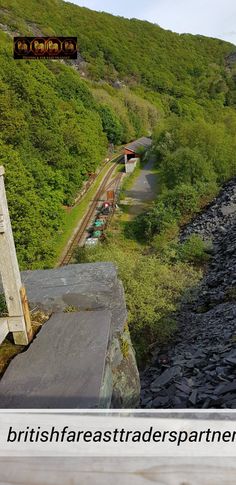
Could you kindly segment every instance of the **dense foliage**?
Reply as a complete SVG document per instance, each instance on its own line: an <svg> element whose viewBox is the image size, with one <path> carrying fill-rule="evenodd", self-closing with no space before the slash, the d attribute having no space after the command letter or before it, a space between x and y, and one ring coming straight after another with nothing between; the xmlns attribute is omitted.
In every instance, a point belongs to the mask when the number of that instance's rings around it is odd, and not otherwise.
<svg viewBox="0 0 236 485"><path fill-rule="evenodd" d="M117 75L127 81L144 85L152 90L166 93L179 99L199 94L203 91L212 98L222 97L227 89L225 83L225 73L223 69L223 58L232 49L231 45L220 40L203 38L202 36L178 35L169 31L165 31L156 25L135 19L129 20L104 13L99 13L59 0L45 0L42 5L35 0L24 2L20 0L1 0L3 22L23 32L31 32L35 27L44 34L57 35L62 32L66 35L78 35L81 54L89 64L88 68L93 79L116 79Z"/></svg>
<svg viewBox="0 0 236 485"><path fill-rule="evenodd" d="M155 139L155 150L158 157L162 179L162 198L143 222L147 237L152 237L161 227L192 213L217 190L217 185L235 173L234 154L235 111L236 93L234 71L226 68L225 57L233 50L233 46L220 40L188 35L178 35L147 22L126 19L92 11L58 0L46 0L41 4L35 0L0 0L0 21L7 33L0 33L0 163L5 164L8 196L19 260L22 268L48 267L55 262L55 241L62 231L66 212L63 206L71 204L88 174L96 169L106 155L108 143L119 144L153 132L158 124ZM78 35L80 55L78 62L61 63L53 61L13 61L12 56L12 38L8 35L14 32L32 35Z"/></svg>
<svg viewBox="0 0 236 485"><path fill-rule="evenodd" d="M159 125L154 138L153 150L156 155L159 170L160 186L160 194L156 202L148 213L142 214L137 221L137 232L143 234L147 240L151 241L156 233L165 232L175 223L182 224L187 222L195 212L199 210L216 195L220 185L228 179L236 175L236 133L234 129L236 121L236 111L228 108L222 111L221 115L216 122L207 123L205 120L199 119L192 121L183 119L173 116Z"/></svg>
<svg viewBox="0 0 236 485"><path fill-rule="evenodd" d="M116 264L125 289L126 301L128 312L128 322L136 352L139 365L143 366L157 340L159 345L163 345L171 338L176 328L174 318L169 316L176 311L180 297L191 285L195 285L201 275L200 271L188 264L188 247L174 262L161 259L158 254L148 252L144 254L143 249L134 242L124 237L122 232L115 230L115 236L110 235L106 243L93 249L79 248L77 252L77 262L112 261ZM113 231L115 228L115 222L113 222Z"/></svg>
<svg viewBox="0 0 236 485"><path fill-rule="evenodd" d="M6 174L7 190L18 253L21 265L27 267L48 265L53 255L53 235L62 227L64 214L62 206L71 202L75 194L79 189L87 173L94 170L106 153L106 138L103 132L101 120L93 105L93 98L85 84L69 67L54 64L49 68L43 62L15 61L11 58L9 41L1 33L0 70L0 163L5 166ZM67 80L73 85L74 91L67 91Z"/></svg>
<svg viewBox="0 0 236 485"><path fill-rule="evenodd" d="M142 132L142 112L136 117L140 125L137 129L128 108L121 104L123 112L120 119L115 110L106 103L100 103L93 94L91 89L72 68L58 62L36 61L13 61L11 53L12 44L4 33L0 33L0 161L5 167L7 192L16 245L21 268L47 267L53 265L55 254L55 239L63 229L63 225L66 215L63 205L71 204L89 173L94 172L107 154L108 141L117 144L133 138ZM122 115L127 121L127 125L122 123Z"/></svg>

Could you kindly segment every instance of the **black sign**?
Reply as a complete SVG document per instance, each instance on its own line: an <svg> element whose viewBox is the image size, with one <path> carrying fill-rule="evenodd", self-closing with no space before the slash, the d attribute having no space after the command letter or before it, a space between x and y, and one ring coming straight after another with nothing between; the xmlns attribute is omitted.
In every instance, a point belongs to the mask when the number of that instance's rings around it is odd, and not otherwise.
<svg viewBox="0 0 236 485"><path fill-rule="evenodd" d="M38 59L42 58L53 59L61 58L72 59L77 59L77 37L14 37L14 59Z"/></svg>

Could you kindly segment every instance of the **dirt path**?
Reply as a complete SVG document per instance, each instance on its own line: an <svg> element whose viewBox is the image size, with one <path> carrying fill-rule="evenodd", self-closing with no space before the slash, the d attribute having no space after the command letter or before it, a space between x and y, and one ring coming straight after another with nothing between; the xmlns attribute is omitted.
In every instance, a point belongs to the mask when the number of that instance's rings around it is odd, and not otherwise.
<svg viewBox="0 0 236 485"><path fill-rule="evenodd" d="M126 198L122 202L130 206L129 212L133 215L137 215L146 209L150 203L156 198L157 186L157 175L154 171L154 159L150 159L147 163L142 169L140 174L135 180L131 189L126 190Z"/></svg>

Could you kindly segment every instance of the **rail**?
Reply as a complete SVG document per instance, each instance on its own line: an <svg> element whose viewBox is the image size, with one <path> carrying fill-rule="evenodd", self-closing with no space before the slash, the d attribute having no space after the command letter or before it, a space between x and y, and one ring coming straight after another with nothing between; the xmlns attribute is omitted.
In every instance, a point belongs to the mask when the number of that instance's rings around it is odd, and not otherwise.
<svg viewBox="0 0 236 485"><path fill-rule="evenodd" d="M103 194L106 189L107 184L116 168L118 168L116 164L111 167L108 171L101 184L93 200L78 229L72 239L65 254L60 261L59 266L64 266L69 264L72 258L75 249L81 242L84 236L84 233L90 222L96 209L97 205L97 201L101 198ZM120 176L118 175L117 179Z"/></svg>

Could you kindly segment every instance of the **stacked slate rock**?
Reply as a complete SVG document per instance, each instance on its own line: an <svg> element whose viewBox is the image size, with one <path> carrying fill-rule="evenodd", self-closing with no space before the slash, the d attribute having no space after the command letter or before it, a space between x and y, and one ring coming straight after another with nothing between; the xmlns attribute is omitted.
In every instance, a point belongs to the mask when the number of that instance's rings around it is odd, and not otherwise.
<svg viewBox="0 0 236 485"><path fill-rule="evenodd" d="M142 374L141 408L219 408L236 409L236 179L225 186L221 193L206 210L184 229L180 239L184 240L193 233L198 233L206 240L212 239L213 245L212 254L208 269L199 287L195 289L190 299L182 303L182 307L176 317L178 328L178 333L174 345L166 349L156 349L151 367L147 368Z"/></svg>
<svg viewBox="0 0 236 485"><path fill-rule="evenodd" d="M236 211L236 178L235 178L225 185L220 193L204 211L205 212L199 214L191 223L186 226L182 232L180 239L182 241L186 240L192 233L199 234L205 241L210 240L216 245L215 250L217 249L217 243L221 241L221 236L227 233L235 219Z"/></svg>

